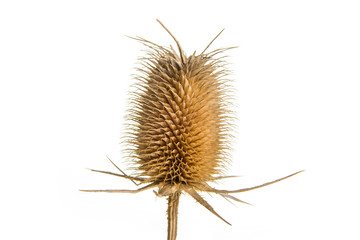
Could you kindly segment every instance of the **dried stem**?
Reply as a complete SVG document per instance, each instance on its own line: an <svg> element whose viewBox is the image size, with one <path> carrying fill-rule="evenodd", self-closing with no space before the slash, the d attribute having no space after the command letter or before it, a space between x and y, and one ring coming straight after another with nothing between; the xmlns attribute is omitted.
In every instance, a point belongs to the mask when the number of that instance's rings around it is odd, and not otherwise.
<svg viewBox="0 0 360 240"><path fill-rule="evenodd" d="M177 226L178 210L180 194L182 194L179 192L175 192L168 197L168 208L167 212L168 216L168 240L175 240L177 235Z"/></svg>

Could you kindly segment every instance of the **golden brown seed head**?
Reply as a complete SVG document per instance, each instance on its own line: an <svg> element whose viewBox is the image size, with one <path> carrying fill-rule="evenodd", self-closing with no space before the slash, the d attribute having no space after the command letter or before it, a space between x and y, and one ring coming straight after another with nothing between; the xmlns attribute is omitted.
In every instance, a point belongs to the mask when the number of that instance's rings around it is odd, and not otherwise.
<svg viewBox="0 0 360 240"><path fill-rule="evenodd" d="M198 192L206 192L218 194L227 199L247 203L229 194L244 192L270 185L288 178L303 171L300 171L282 178L256 186L235 190L219 190L209 186L206 182L222 178L221 174L227 160L226 153L229 148L229 125L232 118L228 100L229 92L223 64L217 55L230 48L219 49L206 54L205 51L222 31L214 38L201 54L193 54L187 57L176 39L160 21L158 21L174 39L178 47L179 54L172 48L163 47L141 38L135 38L149 48L147 57L142 58L142 67L138 69L141 73L137 77L136 90L133 94L132 107L129 111L129 124L127 142L131 146L130 153L137 176L128 176L109 159L122 174L96 170L92 171L113 175L129 179L137 185L147 183L147 185L136 190L81 190L88 192L98 192L137 193L155 187L160 188L155 193L159 196L168 196L168 240L175 240L177 233L177 218L180 195L184 191L212 213L230 225L201 196Z"/></svg>
<svg viewBox="0 0 360 240"><path fill-rule="evenodd" d="M227 131L229 124L230 115L227 109L227 95L228 88L223 79L225 72L221 65L221 60L214 57L225 49L218 50L205 54L185 56L181 50L180 57L174 50L159 46L146 40L138 38L140 41L150 48L147 58L142 58L142 68L138 69L141 73L136 77L137 81L136 85L137 90L132 100L133 104L130 113L131 125L131 132L128 137L138 176L147 177L148 181L157 183L161 186L169 186L164 188L165 195L171 193L174 185L179 187L186 185L195 186L212 180L215 176L220 174L226 158L224 153L229 149Z"/></svg>

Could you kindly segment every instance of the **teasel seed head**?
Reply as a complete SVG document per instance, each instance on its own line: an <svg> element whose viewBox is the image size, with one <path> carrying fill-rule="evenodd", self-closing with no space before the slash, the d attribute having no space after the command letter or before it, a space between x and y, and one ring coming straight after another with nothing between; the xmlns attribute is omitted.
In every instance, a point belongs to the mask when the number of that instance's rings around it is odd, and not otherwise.
<svg viewBox="0 0 360 240"><path fill-rule="evenodd" d="M128 143L131 147L134 165L137 176L146 178L148 182L154 182L165 189L159 193L165 192L169 194L182 188L190 187L201 188L202 184L213 180L222 173L225 166L229 161L226 153L230 150L229 137L229 129L233 118L232 113L228 108L231 88L225 78L227 74L222 59L217 57L224 49L214 51L209 53L193 54L187 57L179 44L179 54L172 48L163 47L141 38L135 38L149 48L147 56L141 59L142 68L137 68L140 72L136 77L136 90L133 95L129 116L130 121L129 128Z"/></svg>
<svg viewBox="0 0 360 240"><path fill-rule="evenodd" d="M146 56L140 59L141 67L137 68L139 72L136 76L135 89L132 93L130 108L127 115L128 123L128 129L125 141L129 147L127 151L134 174L130 176L126 174L109 159L121 174L97 170L92 171L113 175L129 179L136 185L143 184L147 185L136 190L80 190L88 192L136 193L153 188L158 188L155 194L160 197L167 196L168 202L168 240L175 240L177 235L177 218L180 195L184 192L188 194L212 213L227 223L230 224L217 213L201 196L199 192L216 193L229 200L247 203L229 194L244 192L263 187L284 180L303 171L300 171L279 179L253 187L234 190L218 190L207 184L218 179L227 178L223 174L229 163L229 155L234 115L230 108L233 89L229 83L222 53L232 48L222 48L207 53L207 49L222 32L222 30L199 55L195 53L187 56L177 40L172 34L161 22L157 20L171 36L177 45L177 51L171 47L164 47L140 37L134 38L147 47Z"/></svg>

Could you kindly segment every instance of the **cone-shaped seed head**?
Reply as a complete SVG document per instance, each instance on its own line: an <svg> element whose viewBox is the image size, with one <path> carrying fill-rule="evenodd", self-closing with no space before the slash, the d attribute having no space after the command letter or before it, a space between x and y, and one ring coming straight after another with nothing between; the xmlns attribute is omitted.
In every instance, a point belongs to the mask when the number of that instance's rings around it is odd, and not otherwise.
<svg viewBox="0 0 360 240"><path fill-rule="evenodd" d="M128 176L119 168L120 174L103 171L93 170L94 171L119 176L147 185L136 190L83 190L93 192L118 192L137 193L157 186L159 191L153 191L159 196L168 196L168 240L176 240L179 199L182 192L186 192L208 210L228 224L198 192L210 192L219 194L227 199L247 203L229 194L254 190L281 181L302 172L300 171L285 177L253 187L234 190L220 190L210 187L206 182L222 178L222 171L226 165L229 147L232 113L229 109L229 87L225 78L226 72L223 67L224 63L217 56L229 48L220 49L205 53L207 49L222 31L214 38L201 54L193 54L187 57L178 42L162 23L158 21L169 33L174 39L178 47L179 54L172 48L163 47L141 38L135 38L148 47L147 56L141 59L140 74L136 76L135 91L132 92L131 105L128 116L129 120L127 139L129 146L131 160L136 176Z"/></svg>
<svg viewBox="0 0 360 240"><path fill-rule="evenodd" d="M221 66L221 61L215 57L220 51L219 50L204 54L180 57L174 50L159 46L143 39L137 39L150 48L146 57L141 59L142 67L138 69L141 73L137 77L136 90L132 99L133 104L129 114L131 122L131 132L128 136L138 176L148 177L149 181L167 185L188 185L206 182L212 180L214 176L220 174L226 159L225 153L228 149L228 126L230 117L227 108L227 95L228 88L223 79L225 71Z"/></svg>

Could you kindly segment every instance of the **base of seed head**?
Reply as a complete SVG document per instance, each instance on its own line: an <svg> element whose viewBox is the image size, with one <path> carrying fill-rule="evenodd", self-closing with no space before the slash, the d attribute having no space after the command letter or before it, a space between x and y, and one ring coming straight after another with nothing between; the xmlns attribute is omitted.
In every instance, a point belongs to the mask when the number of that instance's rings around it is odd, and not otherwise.
<svg viewBox="0 0 360 240"><path fill-rule="evenodd" d="M168 197L168 240L175 240L177 233L177 218L179 201L181 193L187 193L207 209L226 223L231 225L215 211L211 205L204 200L199 193L204 192L219 194L226 199L247 203L229 194L244 192L263 187L284 180L303 171L300 171L276 180L252 187L235 190L220 190L212 187L207 183L228 177L223 175L222 171L228 162L226 153L229 149L229 128L232 118L228 106L229 91L223 61L219 54L231 48L218 49L207 53L207 49L222 32L217 35L200 54L186 55L177 40L172 34L161 22L157 20L174 40L178 49L178 53L172 48L163 47L140 37L134 38L149 48L146 57L142 58L142 68L138 68L140 74L135 77L137 81L137 91L133 93L132 104L129 114L130 124L127 142L130 146L130 154L133 158L133 167L136 171L134 176L127 175L110 160L121 173L116 173L90 169L93 171L125 178L131 181L136 185L146 185L135 190L80 190L86 192L135 193L154 188L154 192L158 197Z"/></svg>

